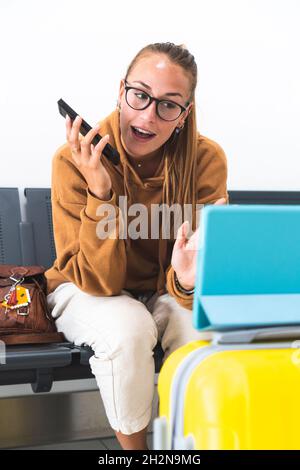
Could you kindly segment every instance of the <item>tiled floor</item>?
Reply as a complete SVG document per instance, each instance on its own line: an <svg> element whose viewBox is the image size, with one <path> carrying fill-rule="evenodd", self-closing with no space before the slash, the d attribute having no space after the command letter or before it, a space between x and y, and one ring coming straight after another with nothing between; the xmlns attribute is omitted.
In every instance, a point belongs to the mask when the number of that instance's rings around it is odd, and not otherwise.
<svg viewBox="0 0 300 470"><path fill-rule="evenodd" d="M120 445L115 437L110 437L112 438L107 438L77 441L60 443L56 444L46 445L31 447L23 447L18 449L35 450L122 450ZM147 438L148 445L149 449L152 449L152 433L148 433Z"/></svg>

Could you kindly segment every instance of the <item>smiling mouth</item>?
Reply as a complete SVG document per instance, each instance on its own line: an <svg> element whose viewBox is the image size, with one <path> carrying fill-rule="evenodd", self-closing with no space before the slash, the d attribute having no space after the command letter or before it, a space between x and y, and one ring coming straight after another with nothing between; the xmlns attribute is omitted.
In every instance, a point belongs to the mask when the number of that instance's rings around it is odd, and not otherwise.
<svg viewBox="0 0 300 470"><path fill-rule="evenodd" d="M132 126L131 125L132 134L140 140L145 140L147 141L153 139L156 135L156 134L138 127Z"/></svg>

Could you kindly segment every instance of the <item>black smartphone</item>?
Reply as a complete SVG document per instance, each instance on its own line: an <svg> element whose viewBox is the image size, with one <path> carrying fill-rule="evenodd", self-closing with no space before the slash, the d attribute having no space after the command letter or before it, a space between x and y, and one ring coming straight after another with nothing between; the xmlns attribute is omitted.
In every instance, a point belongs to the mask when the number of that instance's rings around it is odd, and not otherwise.
<svg viewBox="0 0 300 470"><path fill-rule="evenodd" d="M107 143L103 149L103 153L114 165L118 165L120 161L120 157L119 152L115 149L108 143ZM60 114L65 118L67 114L73 122L78 114L62 99L57 102ZM82 122L80 128L80 133L84 136L93 128L86 122L82 118ZM95 146L99 143L102 138L98 133L93 139L91 143Z"/></svg>

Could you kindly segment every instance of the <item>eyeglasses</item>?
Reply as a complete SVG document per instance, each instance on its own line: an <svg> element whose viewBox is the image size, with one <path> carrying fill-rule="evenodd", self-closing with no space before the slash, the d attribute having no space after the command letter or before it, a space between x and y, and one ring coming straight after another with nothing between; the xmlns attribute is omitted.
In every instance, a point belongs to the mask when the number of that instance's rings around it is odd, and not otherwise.
<svg viewBox="0 0 300 470"><path fill-rule="evenodd" d="M139 110L143 110L147 108L154 100L156 104L156 112L158 116L162 119L166 121L173 121L179 118L179 117L187 108L180 105L179 104L169 100L161 100L153 97L143 90L127 85L129 83L125 79L125 98L127 103L132 109Z"/></svg>

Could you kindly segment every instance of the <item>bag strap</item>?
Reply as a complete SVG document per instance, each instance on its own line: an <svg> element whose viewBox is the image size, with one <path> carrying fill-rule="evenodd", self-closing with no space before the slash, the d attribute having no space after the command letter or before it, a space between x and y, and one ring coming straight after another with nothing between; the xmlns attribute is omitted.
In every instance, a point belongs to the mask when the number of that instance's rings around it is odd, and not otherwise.
<svg viewBox="0 0 300 470"><path fill-rule="evenodd" d="M291 326L286 326L259 328L255 328L236 330L229 331L223 332L214 332L213 339L213 344L230 344L239 343L248 344L256 342L267 341L276 341L286 339L300 339L300 325L289 325Z"/></svg>

